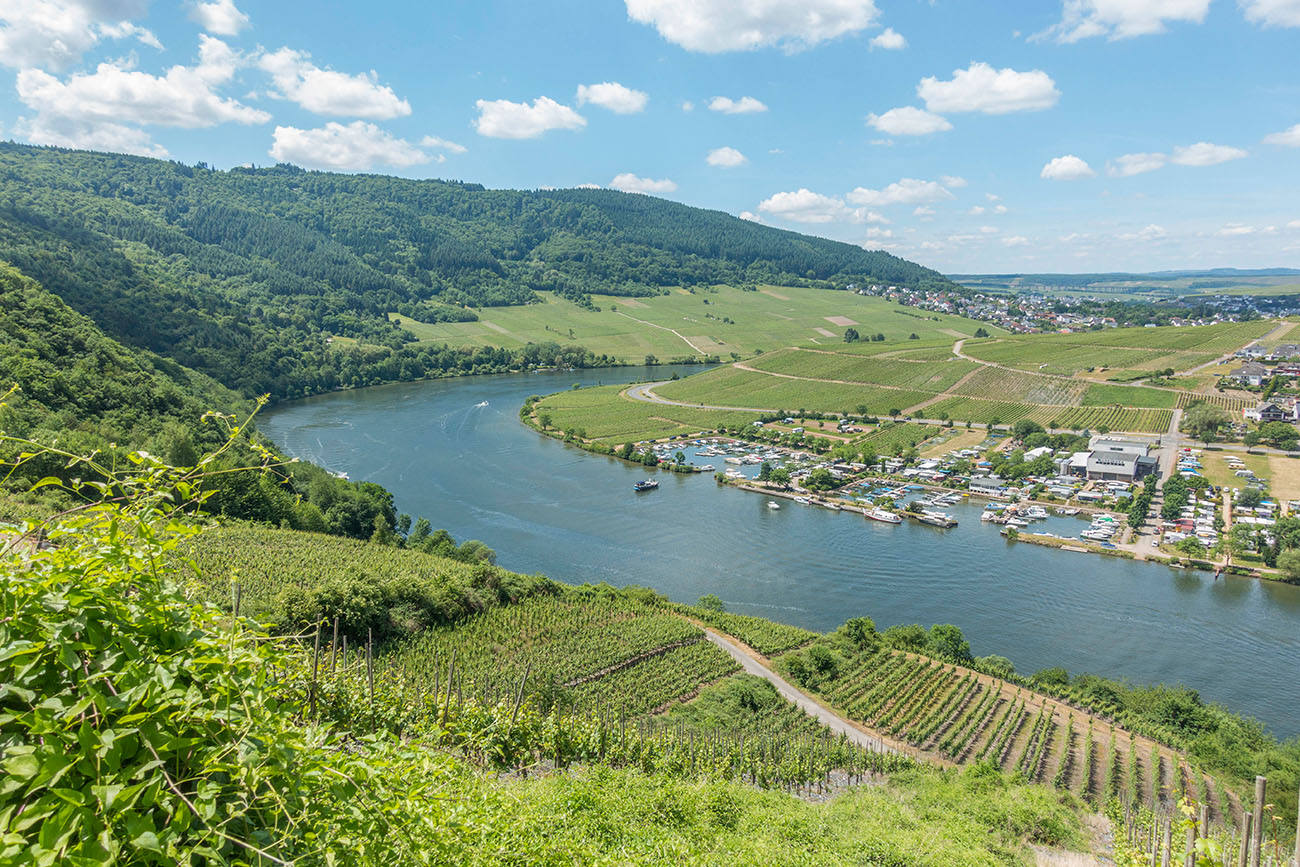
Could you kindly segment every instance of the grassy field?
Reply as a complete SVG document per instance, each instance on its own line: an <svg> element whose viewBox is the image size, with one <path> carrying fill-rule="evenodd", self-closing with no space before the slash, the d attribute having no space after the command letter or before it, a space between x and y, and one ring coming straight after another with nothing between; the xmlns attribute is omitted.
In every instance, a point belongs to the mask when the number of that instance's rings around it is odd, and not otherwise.
<svg viewBox="0 0 1300 867"><path fill-rule="evenodd" d="M979 368L978 364L953 357L943 361L916 361L877 356L857 357L828 352L791 349L768 354L747 364L757 369L816 379L834 379L863 384L891 386L926 391L940 392L952 387L965 375Z"/></svg>
<svg viewBox="0 0 1300 867"><path fill-rule="evenodd" d="M848 414L886 415L892 409L904 410L934 396L932 392L787 378L731 367L726 367L666 384L656 389L657 394L671 400L717 406L750 406L758 408L796 410L800 409Z"/></svg>
<svg viewBox="0 0 1300 867"><path fill-rule="evenodd" d="M575 345L630 361L641 361L648 353L662 358L706 354L747 356L788 346L841 347L846 329L854 326L864 337L883 333L889 341L904 341L913 333L926 342L970 336L980 327L997 334L997 328L963 318L923 312L876 298L845 292L808 288L766 287L754 293L723 286L712 289L676 290L667 295L640 299L592 296L599 313L543 292L544 303L519 307L481 308L478 322L428 325L393 316L420 339L457 346L497 346L509 348L550 341Z"/></svg>
<svg viewBox="0 0 1300 867"><path fill-rule="evenodd" d="M638 441L746 424L756 419L756 413L688 408L634 401L620 396L623 386L606 386L561 392L546 398L537 405L536 411L539 418L544 414L550 416L552 428L564 431L572 428L586 433L585 438L617 444L627 441Z"/></svg>

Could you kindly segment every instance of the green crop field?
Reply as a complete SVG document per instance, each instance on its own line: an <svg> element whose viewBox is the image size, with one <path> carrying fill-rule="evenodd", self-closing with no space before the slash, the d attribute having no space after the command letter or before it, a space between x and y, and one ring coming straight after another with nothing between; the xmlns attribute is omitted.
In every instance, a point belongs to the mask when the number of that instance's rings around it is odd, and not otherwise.
<svg viewBox="0 0 1300 867"><path fill-rule="evenodd" d="M910 423L885 423L858 440L859 445L872 447L879 453L892 453L897 449L906 449L919 446L929 439L939 435L943 430L940 426Z"/></svg>
<svg viewBox="0 0 1300 867"><path fill-rule="evenodd" d="M859 357L819 351L807 351L790 349L769 354L748 363L756 369L815 379L833 379L871 385L884 385L926 391L941 392L951 387L966 374L980 367L977 363L964 361L955 357L947 361L907 361L875 356Z"/></svg>
<svg viewBox="0 0 1300 867"><path fill-rule="evenodd" d="M1054 405L1075 405L1086 387L1085 383L1062 378L1028 374L999 368L985 367L956 389L954 393L985 399Z"/></svg>
<svg viewBox="0 0 1300 867"><path fill-rule="evenodd" d="M1176 392L1147 388L1119 385L1095 384L1087 387L1080 402L1082 406L1104 406L1119 405L1131 407L1165 408L1172 409L1178 405L1179 396Z"/></svg>
<svg viewBox="0 0 1300 867"><path fill-rule="evenodd" d="M966 355L988 362L1067 376L1087 369L1108 368L1157 370L1169 367L1180 370L1196 366L1245 345L1269 332L1275 325L1269 320L1195 327L1131 328L1060 335L1028 335L967 341L962 349Z"/></svg>
<svg viewBox="0 0 1300 867"><path fill-rule="evenodd" d="M758 408L795 410L799 409L855 415L861 411L871 415L885 415L892 409L904 410L933 397L933 393L907 389L897 389L787 378L727 367L689 377L658 387L655 392L665 399L716 406L750 406Z"/></svg>
<svg viewBox="0 0 1300 867"><path fill-rule="evenodd" d="M637 299L593 295L596 312L545 292L542 304L478 309L479 322L428 324L393 316L421 340L460 346L493 346L516 348L530 343L555 342L583 347L629 361L640 361L649 353L661 358L706 354L747 356L788 346L841 347L846 328L855 327L864 337L883 333L889 341L904 341L913 333L923 340L955 339L970 336L980 327L997 334L1000 330L968 319L927 312L921 315L912 309L877 298L847 292L808 288L766 287L753 293L721 285L713 289L675 290L664 296Z"/></svg>
<svg viewBox="0 0 1300 867"><path fill-rule="evenodd" d="M747 424L756 418L757 413L726 410L711 410L634 401L621 396L622 386L606 386L561 392L546 398L536 406L537 416L550 415L550 427L563 431L571 429L583 431L588 439L620 443L630 440L639 441Z"/></svg>

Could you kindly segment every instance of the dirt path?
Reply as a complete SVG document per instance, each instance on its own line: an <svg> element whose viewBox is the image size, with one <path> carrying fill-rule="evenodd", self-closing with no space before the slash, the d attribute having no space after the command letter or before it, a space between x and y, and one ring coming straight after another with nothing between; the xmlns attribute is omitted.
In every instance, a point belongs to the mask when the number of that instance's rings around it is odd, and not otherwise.
<svg viewBox="0 0 1300 867"><path fill-rule="evenodd" d="M907 749L889 739L871 733L863 727L834 713L805 692L791 684L773 670L768 660L730 637L709 628L705 628L707 639L731 655L746 673L760 677L772 683L780 695L838 735L842 734L856 744L870 750L915 755L915 751Z"/></svg>
<svg viewBox="0 0 1300 867"><path fill-rule="evenodd" d="M638 319L621 311L615 311L618 315L623 316L641 324L667 331L673 334L690 346L692 350L701 355L709 354L703 350L677 331L673 329L643 320Z"/></svg>
<svg viewBox="0 0 1300 867"><path fill-rule="evenodd" d="M762 413L770 413L778 411L770 408L741 407L708 405L669 400L654 393L653 389L667 384L670 380L633 385L624 391L624 396L632 400L667 406L674 406L697 409L728 410Z"/></svg>

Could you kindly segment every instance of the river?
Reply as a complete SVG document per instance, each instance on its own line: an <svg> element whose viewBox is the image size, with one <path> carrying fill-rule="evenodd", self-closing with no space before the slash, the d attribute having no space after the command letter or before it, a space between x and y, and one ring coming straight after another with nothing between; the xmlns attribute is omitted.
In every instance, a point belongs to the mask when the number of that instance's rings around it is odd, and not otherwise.
<svg viewBox="0 0 1300 867"><path fill-rule="evenodd" d="M1300 587L1201 573L1004 541L992 525L981 525L976 504L954 507L960 526L950 531L911 523L893 526L787 501L779 511L768 510L763 496L718 488L710 473L687 477L659 471L660 489L637 495L631 485L649 471L540 436L517 421L525 397L582 385L669 377L675 368L660 367L458 378L334 393L280 405L259 420L261 429L290 454L389 488L401 511L426 518L460 540L481 539L497 551L501 566L575 583L587 581L647 585L681 602L716 593L733 610L825 631L856 615L872 616L881 628L894 623L955 623L963 629L976 655L1003 654L1025 674L1051 665L1144 682L1186 683L1207 699L1256 717L1280 737L1300 734L1300 680L1290 675L1300 657Z"/></svg>

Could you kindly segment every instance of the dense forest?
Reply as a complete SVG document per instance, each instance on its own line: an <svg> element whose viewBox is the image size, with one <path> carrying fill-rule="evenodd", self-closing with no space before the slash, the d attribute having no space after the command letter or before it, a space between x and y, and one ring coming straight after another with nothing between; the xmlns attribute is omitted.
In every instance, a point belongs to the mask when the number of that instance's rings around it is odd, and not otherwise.
<svg viewBox="0 0 1300 867"><path fill-rule="evenodd" d="M609 361L578 350L541 347L526 356L466 353L419 345L387 316L394 311L428 322L474 318L473 307L530 304L543 289L589 305L591 292L646 297L676 286L773 283L837 286L870 280L915 286L948 286L942 275L887 254L771 228L654 198L605 190L496 191L465 183L309 172L289 165L221 171L153 159L0 143L0 256L121 342L177 361L247 395L269 392L275 400L346 387L456 372L488 372L539 365L591 366Z"/></svg>

